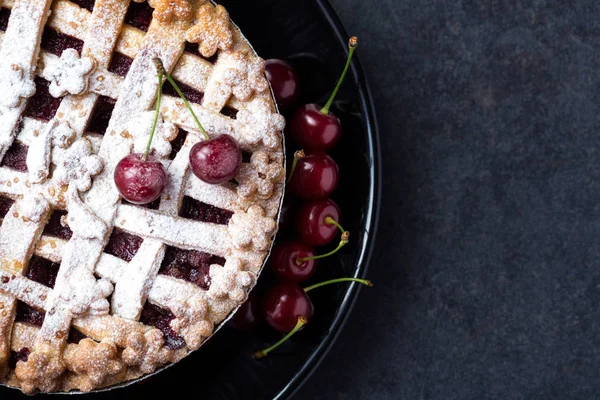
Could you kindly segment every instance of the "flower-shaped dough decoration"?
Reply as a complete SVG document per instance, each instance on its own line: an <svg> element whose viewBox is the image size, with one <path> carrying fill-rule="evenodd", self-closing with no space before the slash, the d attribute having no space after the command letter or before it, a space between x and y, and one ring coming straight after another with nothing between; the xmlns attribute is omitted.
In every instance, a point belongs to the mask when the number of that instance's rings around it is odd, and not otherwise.
<svg viewBox="0 0 600 400"><path fill-rule="evenodd" d="M270 245L270 240L276 229L277 224L275 220L265 216L265 212L263 208L257 205L253 205L245 212L240 210L233 214L228 225L228 230L234 245L240 249L249 249L253 251L266 251Z"/></svg>
<svg viewBox="0 0 600 400"><path fill-rule="evenodd" d="M208 318L208 305L205 300L195 297L187 300L178 309L173 311L176 317L169 323L174 332L183 337L189 350L195 350L199 348L204 338L208 337L213 333L214 327L212 323Z"/></svg>
<svg viewBox="0 0 600 400"><path fill-rule="evenodd" d="M223 50L228 50L233 44L233 38L228 11L221 5L214 6L208 3L201 6L197 11L196 22L194 26L187 30L186 37L189 42L199 44L199 52L204 57L210 57L214 55L218 49Z"/></svg>
<svg viewBox="0 0 600 400"><path fill-rule="evenodd" d="M252 156L249 164L242 164L236 180L239 184L237 188L238 194L245 198L250 198L256 194L259 198L266 199L270 198L273 193L275 183L279 181L283 176L284 171L281 165L277 161L271 162L269 154L263 151L257 151Z"/></svg>
<svg viewBox="0 0 600 400"><path fill-rule="evenodd" d="M163 347L164 343L163 333L157 329L152 329L144 334L138 332L134 332L129 335L127 339L127 346L123 351L122 358L125 363L130 366L139 366L140 371L145 374L153 372L156 368L169 362L172 361L173 351Z"/></svg>
<svg viewBox="0 0 600 400"><path fill-rule="evenodd" d="M85 338L80 341L78 345L72 346L68 346L64 354L64 358L68 369L87 378L80 390L88 391L103 384L106 378L121 373L124 369L124 365L121 361L119 355L118 350L115 344L108 340L98 343L91 339Z"/></svg>
<svg viewBox="0 0 600 400"><path fill-rule="evenodd" d="M271 149L275 149L279 144L279 134L285 127L285 120L283 116L274 112L266 99L259 98L252 101L247 109L238 111L236 122L236 130L244 141L254 146L262 140L265 146Z"/></svg>
<svg viewBox="0 0 600 400"><path fill-rule="evenodd" d="M237 258L228 258L224 266L218 265L211 265L209 273L211 278L211 285L208 292L210 296L216 299L228 298L235 301L241 302L246 296L247 289L254 283L254 276L249 272L243 270L243 262Z"/></svg>
<svg viewBox="0 0 600 400"><path fill-rule="evenodd" d="M154 9L153 17L164 23L168 23L172 21L182 20L186 21L189 20L192 15L192 9L188 0L148 0L149 5ZM137 2L143 2L143 0L134 0Z"/></svg>
<svg viewBox="0 0 600 400"><path fill-rule="evenodd" d="M126 128L121 131L121 135L130 135L133 139L133 153L144 153L146 148L155 116L155 111L147 111L135 115L127 124ZM174 124L164 121L162 115L159 115L153 139L151 144L151 148L150 152L160 158L165 158L169 156L171 152L171 141L177 137L178 129Z"/></svg>
<svg viewBox="0 0 600 400"><path fill-rule="evenodd" d="M95 60L89 57L80 57L78 51L70 48L64 50L58 62L52 64L46 68L46 73L50 78L50 82L49 91L52 96L58 98L68 94L75 95L79 95L86 91L89 85L89 79L96 65Z"/></svg>
<svg viewBox="0 0 600 400"><path fill-rule="evenodd" d="M48 392L56 390L59 382L58 379L64 372L66 368L66 363L64 362L60 348L54 344L46 342L37 342L34 350L29 355L27 361L18 361L15 370L16 377L20 380L22 389L26 393L33 393L37 390Z"/></svg>
<svg viewBox="0 0 600 400"><path fill-rule="evenodd" d="M265 76L265 63L263 59L258 57L240 52L231 52L227 51L220 54L220 61L225 67L223 74L223 84L229 87L231 93L237 98L243 101L249 100L254 93L260 93L268 90L269 86L268 82Z"/></svg>
<svg viewBox="0 0 600 400"><path fill-rule="evenodd" d="M80 138L69 147L65 149L55 149L52 153L52 161L56 167L52 179L60 185L73 185L80 191L86 191L90 189L92 183L91 178L101 172L103 165L102 159L98 156L92 153L92 146L88 139L84 138Z"/></svg>
<svg viewBox="0 0 600 400"><path fill-rule="evenodd" d="M14 64L10 65L4 64L0 66L0 88L2 88L2 96L0 96L0 105L10 108L16 107L20 103L21 99L26 99L34 95L36 88L32 78L27 74L25 74L23 69L21 66Z"/></svg>

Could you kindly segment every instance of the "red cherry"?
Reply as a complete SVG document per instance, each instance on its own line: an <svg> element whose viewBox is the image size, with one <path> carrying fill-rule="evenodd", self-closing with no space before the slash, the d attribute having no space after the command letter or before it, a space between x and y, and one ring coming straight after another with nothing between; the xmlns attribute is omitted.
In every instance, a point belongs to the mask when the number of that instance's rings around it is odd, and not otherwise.
<svg viewBox="0 0 600 400"><path fill-rule="evenodd" d="M293 117L290 125L292 138L305 150L314 151L318 150L323 151L328 150L336 144L341 136L341 124L338 118L329 111L349 69L352 57L357 46L358 42L356 37L350 37L348 44L349 51L345 67L337 83L326 104L322 107L315 104L307 104L296 111Z"/></svg>
<svg viewBox="0 0 600 400"><path fill-rule="evenodd" d="M249 296L245 303L243 303L230 320L229 324L236 329L248 332L254 331L262 320L262 316L260 306L260 299L253 291Z"/></svg>
<svg viewBox="0 0 600 400"><path fill-rule="evenodd" d="M321 246L330 243L340 232L338 227L332 223L327 223L327 217L331 218L335 222L340 222L341 213L339 208L335 202L330 199L322 199L305 203L298 211L296 218L296 226L297 232L302 242L312 246Z"/></svg>
<svg viewBox="0 0 600 400"><path fill-rule="evenodd" d="M325 114L321 112L321 107L316 104L306 104L298 109L293 116L290 125L290 132L292 137L301 148L310 151L325 151L331 149L340 139L342 130L340 121L333 113L329 112Z"/></svg>
<svg viewBox="0 0 600 400"><path fill-rule="evenodd" d="M237 143L234 138L226 134L222 134L212 139L196 143L190 151L189 158L192 171L198 178L208 183L215 184L219 184L231 180L236 176L242 161L242 153Z"/></svg>
<svg viewBox="0 0 600 400"><path fill-rule="evenodd" d="M290 241L276 245L269 259L270 266L274 272L281 280L290 282L299 283L307 280L313 275L316 270L317 263L316 259L303 261L299 260L306 257L315 257L316 253L313 248L299 241Z"/></svg>
<svg viewBox="0 0 600 400"><path fill-rule="evenodd" d="M294 104L299 94L299 79L297 74L293 67L283 60L275 59L270 59L265 61L265 74L270 83L276 100L278 105L283 108L287 108Z"/></svg>
<svg viewBox="0 0 600 400"><path fill-rule="evenodd" d="M320 152L307 155L303 158L298 160L296 168L289 183L290 190L298 197L309 200L327 197L334 191L338 184L339 178L339 169L337 163L328 155Z"/></svg>
<svg viewBox="0 0 600 400"><path fill-rule="evenodd" d="M312 318L314 311L313 305L309 297L301 287L294 283L279 283L270 289L265 296L263 303L263 311L267 321L275 330L286 333L292 331L298 322L298 317L303 316L308 322Z"/></svg>
<svg viewBox="0 0 600 400"><path fill-rule="evenodd" d="M136 204L147 204L157 199L162 193L167 183L167 174L163 164L152 156L148 156L147 160L143 160L143 154L130 154L122 159L117 165L114 172L114 180L117 188L122 197L131 203Z"/></svg>

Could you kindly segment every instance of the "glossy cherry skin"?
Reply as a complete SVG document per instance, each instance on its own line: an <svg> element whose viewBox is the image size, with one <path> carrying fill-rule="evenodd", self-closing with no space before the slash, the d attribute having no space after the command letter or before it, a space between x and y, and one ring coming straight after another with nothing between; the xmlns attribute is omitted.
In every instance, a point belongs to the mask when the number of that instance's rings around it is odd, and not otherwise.
<svg viewBox="0 0 600 400"><path fill-rule="evenodd" d="M241 331L251 332L255 330L263 319L263 316L261 312L261 304L259 296L252 292L249 296L245 303L243 303L229 321L229 325Z"/></svg>
<svg viewBox="0 0 600 400"><path fill-rule="evenodd" d="M289 187L292 193L298 197L303 199L310 200L328 197L334 191L338 184L339 178L339 169L337 164L329 155L319 152L310 154L299 160L290 182Z"/></svg>
<svg viewBox="0 0 600 400"><path fill-rule="evenodd" d="M333 113L324 114L320 111L322 107L316 104L306 104L295 111L290 123L290 130L291 136L298 146L307 151L325 151L331 149L339 140L341 136L341 122Z"/></svg>
<svg viewBox="0 0 600 400"><path fill-rule="evenodd" d="M212 184L218 184L226 182L232 179L236 176L242 161L242 152L234 138L226 134L222 134L211 139L196 143L190 151L189 158L190 164L192 171L197 177L205 182Z"/></svg>
<svg viewBox="0 0 600 400"><path fill-rule="evenodd" d="M322 199L305 203L298 211L296 218L296 227L297 233L301 241L311 246L322 246L331 242L341 232L335 225L326 223L325 220L328 216L339 223L341 216L340 210L336 203L330 199Z"/></svg>
<svg viewBox="0 0 600 400"><path fill-rule="evenodd" d="M162 163L153 157L149 155L146 161L142 160L143 154L135 154L124 157L117 165L114 172L114 179L116 187L123 198L133 204L147 204L157 199L163 192L168 180L167 174Z"/></svg>
<svg viewBox="0 0 600 400"><path fill-rule="evenodd" d="M293 67L283 60L277 59L270 59L265 61L265 74L271 85L277 104L282 108L288 108L294 104L299 94L299 79L297 74Z"/></svg>
<svg viewBox="0 0 600 400"><path fill-rule="evenodd" d="M311 247L299 241L290 241L278 244L274 248L269 259L269 264L275 274L283 281L298 283L306 281L313 275L316 270L317 264L316 260L299 261L300 258L311 257L317 256L315 250Z"/></svg>
<svg viewBox="0 0 600 400"><path fill-rule="evenodd" d="M285 333L289 332L297 325L298 317L303 316L308 322L312 318L314 311L314 307L311 300L303 289L295 283L282 282L271 288L267 293L263 301L263 311L265 318L269 325L278 331Z"/></svg>

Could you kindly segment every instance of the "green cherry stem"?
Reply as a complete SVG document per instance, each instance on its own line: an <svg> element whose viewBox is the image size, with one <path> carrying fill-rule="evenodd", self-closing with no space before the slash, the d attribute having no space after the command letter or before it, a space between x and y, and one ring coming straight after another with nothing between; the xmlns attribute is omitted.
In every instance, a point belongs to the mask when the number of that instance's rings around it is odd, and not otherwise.
<svg viewBox="0 0 600 400"><path fill-rule="evenodd" d="M333 250L329 252L324 254L307 257L297 258L295 262L299 265L306 261L320 259L328 257L336 253L348 243L350 234L347 230L342 233L341 239L337 247Z"/></svg>
<svg viewBox="0 0 600 400"><path fill-rule="evenodd" d="M341 232L343 234L346 232L344 228L335 220L332 217L328 216L324 219L324 222L329 225L335 225Z"/></svg>
<svg viewBox="0 0 600 400"><path fill-rule="evenodd" d="M284 337L274 344L265 349L258 351L253 354L253 359L259 359L264 357L268 355L272 351L278 347L286 341L305 325L308 322L306 318L302 316L299 316L296 326L287 334Z"/></svg>
<svg viewBox="0 0 600 400"><path fill-rule="evenodd" d="M304 158L305 154L303 150L298 150L294 153L294 157L289 176L287 182L288 183L291 181L292 177L297 166L299 160Z"/></svg>
<svg viewBox="0 0 600 400"><path fill-rule="evenodd" d="M346 282L355 282L360 283L369 287L373 287L373 283L369 280L354 278L336 278L338 279L334 279L322 282L309 286L303 289L306 293L314 289L331 284Z"/></svg>
<svg viewBox="0 0 600 400"><path fill-rule="evenodd" d="M350 66L352 57L358 44L358 39L354 36L349 39L348 45L349 51L345 67L333 91L324 107L320 111L323 115L328 115L331 106L340 88Z"/></svg>
<svg viewBox="0 0 600 400"><path fill-rule="evenodd" d="M210 138L197 117L186 97L181 90L175 81L165 69L160 59L156 58L155 61L158 70L163 72L167 80L173 87L179 96L183 101L187 108L190 112L198 127L201 132L207 141Z"/></svg>
<svg viewBox="0 0 600 400"><path fill-rule="evenodd" d="M142 157L142 161L146 161L148 157L151 148L151 144L156 128L160 111L160 107L162 98L163 74L161 70L159 69L158 77L158 81L157 96L155 114L148 142L144 153Z"/></svg>

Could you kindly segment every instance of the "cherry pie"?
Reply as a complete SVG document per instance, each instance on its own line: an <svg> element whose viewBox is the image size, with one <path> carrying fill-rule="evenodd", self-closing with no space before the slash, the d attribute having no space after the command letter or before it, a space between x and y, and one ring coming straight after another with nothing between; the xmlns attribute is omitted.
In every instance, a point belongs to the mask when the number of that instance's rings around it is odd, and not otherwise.
<svg viewBox="0 0 600 400"><path fill-rule="evenodd" d="M34 0L0 0L0 215L3 219L0 228L0 383L27 391L88 391L138 378L179 360L201 345L246 297L261 270L276 231L284 180L282 131L284 120L277 112L264 71L264 64L229 18L224 8L202 0ZM193 119L171 86L165 84L157 131L152 144L152 154L163 161L170 180L160 199L142 207L122 201L112 179L115 166L123 157L144 147L149 135L158 82L155 58L159 58L180 86L210 136L226 133L236 138L245 155L237 178L223 185L208 185L189 172L189 150L201 137Z"/></svg>

